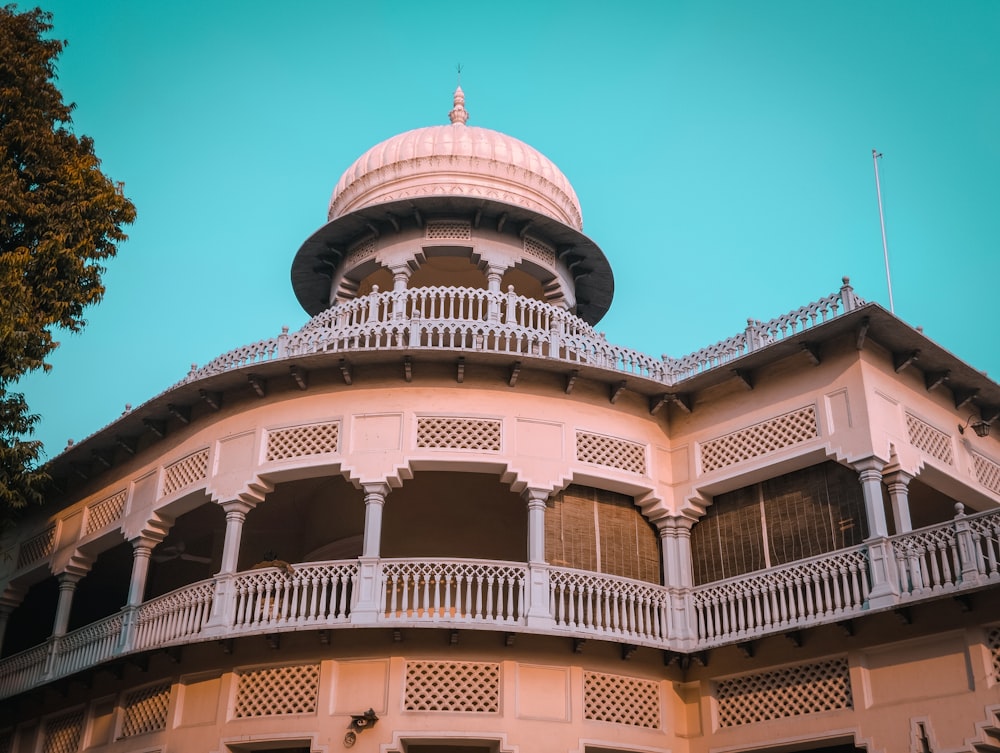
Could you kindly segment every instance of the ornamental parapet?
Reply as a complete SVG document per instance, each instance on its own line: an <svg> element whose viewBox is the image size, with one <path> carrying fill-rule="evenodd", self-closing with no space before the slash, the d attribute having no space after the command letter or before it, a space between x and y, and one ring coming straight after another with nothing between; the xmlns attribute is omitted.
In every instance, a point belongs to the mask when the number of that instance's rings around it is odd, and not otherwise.
<svg viewBox="0 0 1000 753"><path fill-rule="evenodd" d="M259 363L325 353L346 353L366 351L448 351L477 352L547 359L575 365L585 365L642 378L670 386L823 323L864 304L846 280L839 291L768 321L749 320L745 331L680 358L650 356L639 351L609 343L603 334L564 308L514 293L512 288L505 293L476 288L443 286L412 288L401 291L378 291L335 305L315 316L297 332L287 333L235 349L190 372L177 386Z"/></svg>
<svg viewBox="0 0 1000 753"><path fill-rule="evenodd" d="M607 641L679 652L694 652L762 636L821 625L1000 584L1000 509L968 516L959 508L953 520L831 553L695 587L662 586L632 579L541 564L469 559L373 559L377 584L373 605L359 604L359 560L302 563L284 568L261 568L198 582L117 613L0 661L0 698L9 697L131 653L231 637L359 626L353 615L369 605L376 618L363 626L438 627L546 634ZM891 552L882 575L898 586L892 603L874 607L869 600L877 564L870 552L875 547ZM529 581L542 580L541 604L531 605L533 589L525 587ZM693 638L686 635L687 624L696 626Z"/></svg>

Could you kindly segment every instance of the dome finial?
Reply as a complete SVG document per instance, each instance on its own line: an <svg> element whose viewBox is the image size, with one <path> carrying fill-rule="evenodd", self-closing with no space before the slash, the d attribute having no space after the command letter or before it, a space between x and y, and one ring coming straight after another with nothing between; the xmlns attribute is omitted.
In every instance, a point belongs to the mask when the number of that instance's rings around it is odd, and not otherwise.
<svg viewBox="0 0 1000 753"><path fill-rule="evenodd" d="M465 98L460 83L462 66L459 63L457 67L458 80L458 84L454 93L453 102L453 108L449 113L449 119L452 124L466 124L469 116L464 106Z"/></svg>

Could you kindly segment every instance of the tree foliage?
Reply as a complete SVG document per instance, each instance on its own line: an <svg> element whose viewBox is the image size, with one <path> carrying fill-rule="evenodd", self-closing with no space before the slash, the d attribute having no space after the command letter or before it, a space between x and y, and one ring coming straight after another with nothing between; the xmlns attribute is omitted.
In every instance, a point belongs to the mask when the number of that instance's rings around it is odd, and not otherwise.
<svg viewBox="0 0 1000 753"><path fill-rule="evenodd" d="M65 103L56 83L56 61L65 43L46 37L52 29L52 15L39 9L19 13L12 4L0 8L0 512L41 500L45 475L38 467L42 444L30 439L37 417L30 413L22 395L9 391L10 385L29 371L49 368L44 359L57 345L52 332L59 327L77 333L84 325L83 310L103 297L102 263L116 254L117 244L127 239L121 227L134 221L135 209L120 188L102 173L91 138L73 134L71 116L74 105Z"/></svg>

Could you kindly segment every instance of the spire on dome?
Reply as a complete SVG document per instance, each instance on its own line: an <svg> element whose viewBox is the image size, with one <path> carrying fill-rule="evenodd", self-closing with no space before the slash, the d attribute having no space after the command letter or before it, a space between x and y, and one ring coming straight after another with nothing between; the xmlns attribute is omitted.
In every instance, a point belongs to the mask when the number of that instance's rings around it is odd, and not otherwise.
<svg viewBox="0 0 1000 753"><path fill-rule="evenodd" d="M469 115L464 106L465 99L463 90L459 84L454 93L453 104L453 108L449 113L450 123L466 125Z"/></svg>

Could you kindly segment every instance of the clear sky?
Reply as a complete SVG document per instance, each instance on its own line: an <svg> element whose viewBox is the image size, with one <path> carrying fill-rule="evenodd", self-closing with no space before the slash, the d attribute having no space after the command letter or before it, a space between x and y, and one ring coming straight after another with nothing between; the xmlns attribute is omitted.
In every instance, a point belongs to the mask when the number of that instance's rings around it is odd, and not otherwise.
<svg viewBox="0 0 1000 753"><path fill-rule="evenodd" d="M39 0L55 17L55 35L70 42L59 63L59 86L76 107L75 131L92 136L106 173L123 182L139 213L128 240L108 267L106 300L88 312L83 335L61 334L50 372L22 382L50 457L114 420L128 403L138 406L222 352L305 323L289 282L290 263L301 242L324 222L329 195L340 174L367 148L403 130L446 122L459 61L471 124L512 134L549 156L571 180L582 203L585 232L605 250L617 278L614 304L599 326L611 341L657 355L680 356L741 331L748 317L768 319L835 291L847 274L859 295L889 308L871 152L879 149L896 314L974 366L1000 377L996 305L1000 258L1000 2L741 2L591 2L587 0L477 3L318 0L314 2Z"/></svg>

